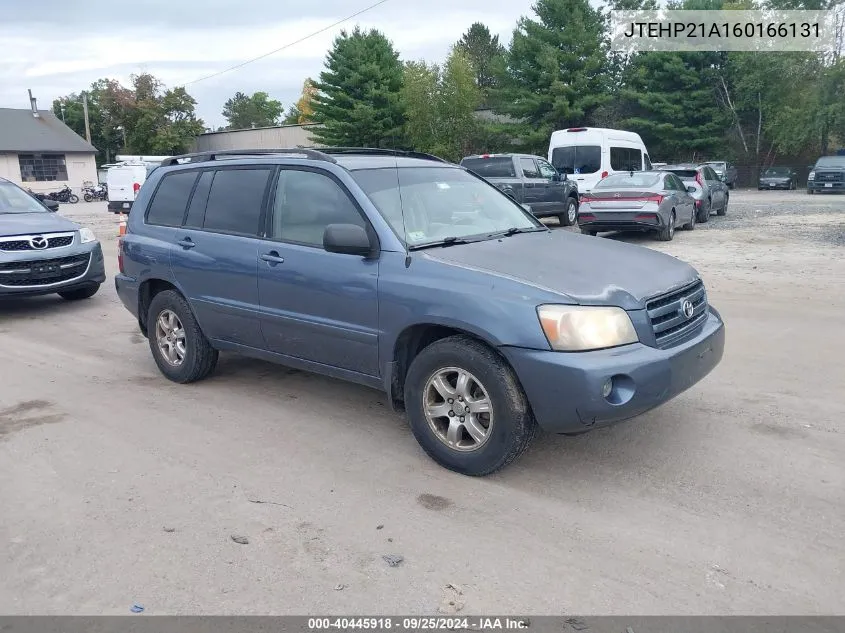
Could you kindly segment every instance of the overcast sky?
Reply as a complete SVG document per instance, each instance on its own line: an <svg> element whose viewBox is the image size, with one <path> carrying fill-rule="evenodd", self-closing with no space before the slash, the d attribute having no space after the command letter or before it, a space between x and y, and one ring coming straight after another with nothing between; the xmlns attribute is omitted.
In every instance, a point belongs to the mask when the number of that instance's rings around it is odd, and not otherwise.
<svg viewBox="0 0 845 633"><path fill-rule="evenodd" d="M75 3L64 0L1 0L0 41L4 43L0 74L0 107L28 107L27 88L31 88L40 108L49 108L54 98L85 88L100 77L115 78L126 84L131 73L150 72L163 80L168 87L184 85L197 102L198 115L212 128L225 124L221 112L224 101L238 90L248 93L263 89L287 107L298 98L305 76L318 77L326 53L339 30L357 25L383 30L404 59L443 60L450 46L475 21L483 21L507 45L518 16L529 14L532 0L390 0L346 23L281 52L228 73L195 84L189 82L283 46L377 2L373 0L189 0L86 0Z"/></svg>

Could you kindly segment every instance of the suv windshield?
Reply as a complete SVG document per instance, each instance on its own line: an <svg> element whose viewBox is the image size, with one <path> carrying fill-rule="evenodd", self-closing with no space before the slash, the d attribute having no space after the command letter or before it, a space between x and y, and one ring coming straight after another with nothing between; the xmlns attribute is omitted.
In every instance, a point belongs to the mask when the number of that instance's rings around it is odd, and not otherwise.
<svg viewBox="0 0 845 633"><path fill-rule="evenodd" d="M411 247L453 239L480 238L514 229L521 230L545 230L540 223L515 202L491 185L463 170L452 167L391 167L387 168L354 170L351 174L398 236Z"/></svg>
<svg viewBox="0 0 845 633"><path fill-rule="evenodd" d="M665 168L661 171L667 171L676 175L680 178L685 179L695 179L697 173L697 169L671 168Z"/></svg>
<svg viewBox="0 0 845 633"><path fill-rule="evenodd" d="M11 214L34 213L49 212L41 203L17 186L11 183L0 181L0 214Z"/></svg>
<svg viewBox="0 0 845 633"><path fill-rule="evenodd" d="M515 177L515 171L512 157L479 157L477 158L466 158L461 161L462 166L485 178L496 177Z"/></svg>
<svg viewBox="0 0 845 633"><path fill-rule="evenodd" d="M828 156L819 158L816 165L816 168L845 168L845 156Z"/></svg>
<svg viewBox="0 0 845 633"><path fill-rule="evenodd" d="M658 181L661 175L647 172L635 172L631 173L618 173L612 174L597 183L594 188L634 188L653 187Z"/></svg>

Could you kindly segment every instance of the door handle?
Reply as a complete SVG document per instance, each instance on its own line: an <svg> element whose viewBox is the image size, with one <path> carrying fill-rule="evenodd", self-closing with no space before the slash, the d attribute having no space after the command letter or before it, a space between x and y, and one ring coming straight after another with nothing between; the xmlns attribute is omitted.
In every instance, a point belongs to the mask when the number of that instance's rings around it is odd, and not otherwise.
<svg viewBox="0 0 845 633"><path fill-rule="evenodd" d="M276 251L272 251L261 255L260 258L265 261L272 264L279 264L284 263L284 258L279 255Z"/></svg>
<svg viewBox="0 0 845 633"><path fill-rule="evenodd" d="M177 243L177 244L186 249L192 248L195 247L195 243L188 237L181 239Z"/></svg>

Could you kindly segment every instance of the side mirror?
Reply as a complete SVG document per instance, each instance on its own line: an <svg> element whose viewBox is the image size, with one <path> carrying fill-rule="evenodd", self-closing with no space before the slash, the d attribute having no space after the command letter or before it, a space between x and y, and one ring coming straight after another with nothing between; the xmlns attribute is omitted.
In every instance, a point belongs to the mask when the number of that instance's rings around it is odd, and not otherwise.
<svg viewBox="0 0 845 633"><path fill-rule="evenodd" d="M48 211L53 212L57 212L59 208L59 204L57 201L49 199L41 200L42 204L46 207Z"/></svg>
<svg viewBox="0 0 845 633"><path fill-rule="evenodd" d="M352 224L331 224L326 227L323 237L323 243L324 249L328 252L356 255L364 257L368 256L372 254L373 248L366 230L360 226Z"/></svg>
<svg viewBox="0 0 845 633"><path fill-rule="evenodd" d="M559 182L563 180L565 180L565 176L563 176L559 173L555 173L551 178L551 181L555 182Z"/></svg>
<svg viewBox="0 0 845 633"><path fill-rule="evenodd" d="M687 192L692 194L696 192L697 190L696 188L692 186L689 186L686 188Z"/></svg>

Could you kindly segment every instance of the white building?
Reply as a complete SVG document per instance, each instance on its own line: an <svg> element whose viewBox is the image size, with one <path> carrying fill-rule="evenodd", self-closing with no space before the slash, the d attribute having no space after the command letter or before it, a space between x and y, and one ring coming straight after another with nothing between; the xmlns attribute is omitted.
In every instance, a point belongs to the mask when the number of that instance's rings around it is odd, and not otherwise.
<svg viewBox="0 0 845 633"><path fill-rule="evenodd" d="M98 182L95 158L97 150L57 118L51 111L38 110L33 98L31 109L18 109L0 108L0 176L35 192L46 192L58 190L67 184L78 194L84 181Z"/></svg>

